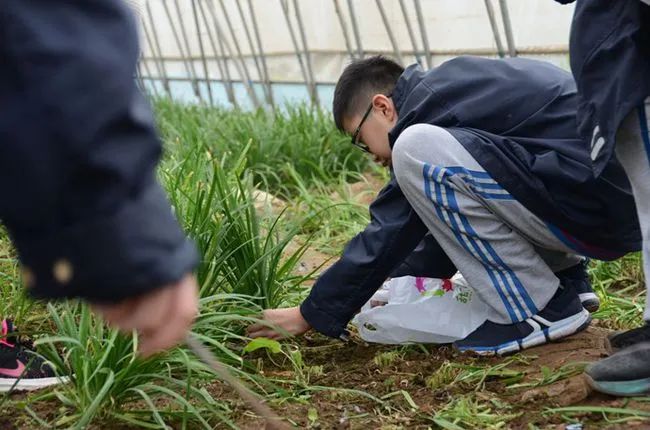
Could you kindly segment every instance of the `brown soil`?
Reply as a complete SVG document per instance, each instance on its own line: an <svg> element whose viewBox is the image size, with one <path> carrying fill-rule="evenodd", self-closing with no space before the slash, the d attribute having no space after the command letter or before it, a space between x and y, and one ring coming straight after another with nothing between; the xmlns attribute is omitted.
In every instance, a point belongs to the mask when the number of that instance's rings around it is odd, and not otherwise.
<svg viewBox="0 0 650 430"><path fill-rule="evenodd" d="M299 343L306 367L322 366L322 374L311 378L308 385L332 387L331 391L306 391L307 397L303 399L284 400L283 404L272 403L273 408L297 428L346 429L418 429L437 428L430 418L452 400L467 396L492 405L502 405L503 413L520 415L508 423L505 428L518 429L540 428L549 429L564 429L567 421L558 414L543 414L549 408L577 405L621 407L650 411L650 403L629 401L591 392L580 373L582 365L605 356L604 340L609 331L594 325L585 331L562 341L527 350L518 360L511 358L483 358L455 354L448 346L396 347L367 344L353 336L351 341L344 343L315 335L308 336ZM510 388L499 378L487 377L482 385L474 381L467 383L448 383L433 390L427 383L428 378L439 373L442 366L454 363L476 366L495 366L506 360L514 362L507 369L524 374L518 385L530 385L519 388ZM296 375L289 362L273 357L273 361L260 355L257 359L263 361L263 372L266 377L295 382ZM640 429L650 428L650 422L629 422L622 424L608 424L601 415L585 413L577 418L585 424L585 428ZM263 429L263 422L244 410L241 402L237 400L238 424L247 429ZM231 391L216 382L209 390L223 398L234 398ZM376 364L378 355L389 351L398 351L397 357L392 363ZM567 370L574 370L556 381L537 387L531 385L542 383L544 375L554 376ZM358 394L343 391L336 388L361 391L378 398L395 393L384 400L383 404ZM418 408L414 410L400 390L406 391ZM317 418L312 421L308 418L310 409L315 410ZM498 406L492 406L493 411L499 410Z"/></svg>
<svg viewBox="0 0 650 430"><path fill-rule="evenodd" d="M478 389L476 383L452 383L433 390L427 383L428 378L441 372L441 366L457 363L475 366L497 365L512 358L480 358L455 354L448 346L398 347L367 344L355 336L347 344L313 334L301 340L299 344L306 367L322 367L322 375L309 378L309 385L332 388L323 391L306 390L306 398L285 400L280 404L272 403L273 409L297 428L342 429L421 429L436 428L430 417L454 399L470 396L479 401L503 405L503 413L520 415L507 423L505 428L522 430L532 428L565 429L567 421L559 414L545 414L546 409L579 405L634 409L650 411L650 402L629 401L592 392L581 375L583 366L607 355L603 341L611 331L598 325L597 320L585 331L562 341L545 345L526 351L506 369L523 373L523 379L517 382L520 388L510 388L499 378L488 377ZM344 196L332 195L337 199L369 205L384 184L380 179L368 175L365 181L349 185ZM263 429L263 421L253 416L227 387L215 382L210 388L211 392L235 401L238 425L245 429ZM600 413L572 415L585 425L585 429L600 428L623 429L650 429L650 422L608 423ZM278 364L278 358L258 357L263 363L264 376L294 382L297 376L288 360ZM319 272L334 261L331 256L309 249L300 265L300 271L310 271L326 263ZM389 364L377 365L377 355L397 350L398 358ZM395 393L381 403L360 394L343 390L355 390L379 398ZM418 409L413 409L400 390L406 391Z"/></svg>

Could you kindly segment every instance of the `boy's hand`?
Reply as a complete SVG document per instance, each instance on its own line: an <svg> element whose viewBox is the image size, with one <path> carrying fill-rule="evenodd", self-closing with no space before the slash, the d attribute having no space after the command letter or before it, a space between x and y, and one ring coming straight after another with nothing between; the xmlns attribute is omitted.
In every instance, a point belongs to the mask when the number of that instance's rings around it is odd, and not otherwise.
<svg viewBox="0 0 650 430"><path fill-rule="evenodd" d="M139 334L139 353L145 357L172 347L184 340L198 312L198 288L196 279L192 274L187 274L178 282L155 290L138 297L128 299L116 304L106 305L92 305L93 310L102 316L108 324L125 332L136 330Z"/></svg>
<svg viewBox="0 0 650 430"><path fill-rule="evenodd" d="M252 338L263 337L273 339L280 339L288 337L301 335L308 331L311 327L303 317L298 306L290 308L286 308L266 310L262 313L264 323L257 323L253 324L247 328L247 334ZM275 328L269 327L274 326Z"/></svg>

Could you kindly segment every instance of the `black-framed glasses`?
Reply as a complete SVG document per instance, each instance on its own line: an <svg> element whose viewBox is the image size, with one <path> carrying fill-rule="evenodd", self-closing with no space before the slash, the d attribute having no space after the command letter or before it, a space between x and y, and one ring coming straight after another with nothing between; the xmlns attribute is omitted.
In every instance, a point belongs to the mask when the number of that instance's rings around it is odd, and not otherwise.
<svg viewBox="0 0 650 430"><path fill-rule="evenodd" d="M373 103L371 102L354 133L353 134L351 140L352 145L353 145L366 152L370 153L369 147L364 143L358 141L359 134L362 127L371 112L373 107Z"/></svg>
<svg viewBox="0 0 650 430"><path fill-rule="evenodd" d="M369 116L372 110L373 106L372 100L369 106L363 116L358 126L355 130L351 138L351 143L358 148L365 152L370 153L370 149L365 143L358 141L359 134L362 127L365 122ZM385 96L391 99L392 93Z"/></svg>

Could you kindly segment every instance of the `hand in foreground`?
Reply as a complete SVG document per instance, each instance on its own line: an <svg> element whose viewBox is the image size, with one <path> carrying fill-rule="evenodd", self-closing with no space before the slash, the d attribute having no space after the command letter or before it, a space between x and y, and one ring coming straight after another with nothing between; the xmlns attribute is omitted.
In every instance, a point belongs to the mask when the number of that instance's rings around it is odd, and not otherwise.
<svg viewBox="0 0 650 430"><path fill-rule="evenodd" d="M145 294L115 304L105 305L92 305L93 310L104 318L108 324L124 332L135 330L139 333L139 353L145 357L172 347L184 340L198 312L198 288L196 279L192 274L187 274L178 282L155 290Z"/></svg>
<svg viewBox="0 0 650 430"><path fill-rule="evenodd" d="M311 327L303 317L298 306L291 308L286 308L266 310L263 313L263 322L253 324L247 328L247 334L252 338L263 337L273 339L282 339L288 337L301 335L308 331Z"/></svg>

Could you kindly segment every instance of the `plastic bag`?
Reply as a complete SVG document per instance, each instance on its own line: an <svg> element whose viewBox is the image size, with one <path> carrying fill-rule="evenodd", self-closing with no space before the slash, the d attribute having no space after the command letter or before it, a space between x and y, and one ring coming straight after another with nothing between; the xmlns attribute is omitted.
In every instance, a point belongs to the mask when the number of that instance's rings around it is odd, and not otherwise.
<svg viewBox="0 0 650 430"><path fill-rule="evenodd" d="M351 322L357 326L361 338L369 342L388 344L421 343L449 343L466 337L487 319L488 308L459 274L450 280L426 278L406 277L394 278L386 282L383 286L364 306Z"/></svg>

